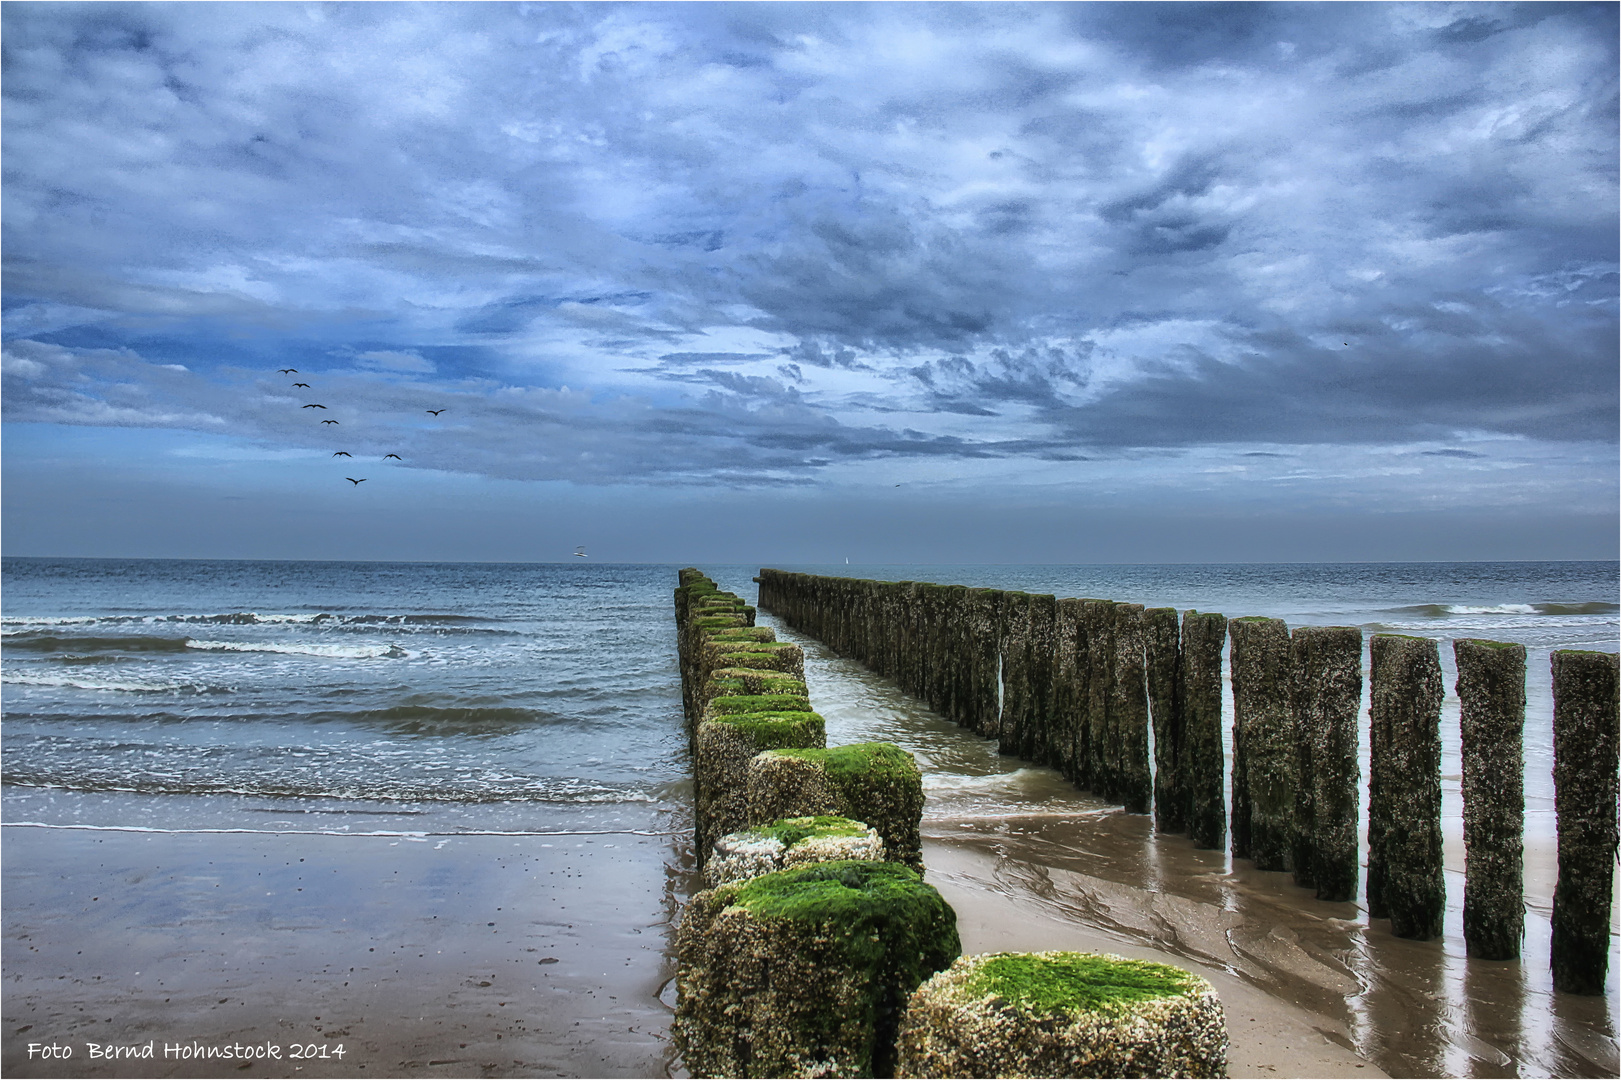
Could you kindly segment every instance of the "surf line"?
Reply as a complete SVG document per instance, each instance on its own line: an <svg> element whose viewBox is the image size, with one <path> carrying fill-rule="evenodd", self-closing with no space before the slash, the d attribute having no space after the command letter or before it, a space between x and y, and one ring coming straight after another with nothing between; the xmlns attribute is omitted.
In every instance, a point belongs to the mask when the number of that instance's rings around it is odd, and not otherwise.
<svg viewBox="0 0 1621 1080"><path fill-rule="evenodd" d="M676 831L628 830L505 831L499 830L415 831L374 830L368 831L326 830L287 830L236 828L183 828L169 829L139 826L72 824L57 824L38 822L7 822L0 822L3 828L37 828L41 829L169 834L317 835L323 836L412 838L478 836L518 837L531 836L583 836L606 835L671 836L685 835Z"/></svg>

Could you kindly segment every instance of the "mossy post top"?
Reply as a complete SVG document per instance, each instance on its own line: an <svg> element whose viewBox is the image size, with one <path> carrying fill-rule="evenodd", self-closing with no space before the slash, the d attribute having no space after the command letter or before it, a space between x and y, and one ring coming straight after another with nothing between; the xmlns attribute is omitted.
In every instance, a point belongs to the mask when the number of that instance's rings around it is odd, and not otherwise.
<svg viewBox="0 0 1621 1080"><path fill-rule="evenodd" d="M711 717L745 713L769 712L810 712L808 696L793 694L748 694L721 695L711 698L707 706Z"/></svg>
<svg viewBox="0 0 1621 1080"><path fill-rule="evenodd" d="M1208 981L1178 967L1107 954L1061 951L1030 953L990 953L961 958L949 972L935 978L934 989L957 1001L994 1001L1026 1014L1074 1016L1086 1013L1118 1013L1153 1000L1194 996L1213 991Z"/></svg>
<svg viewBox="0 0 1621 1080"><path fill-rule="evenodd" d="M871 742L843 745L822 749L794 749L776 750L772 753L802 758L820 764L831 778L840 780L862 776L892 775L899 776L917 776L920 770L913 755L892 743L882 742Z"/></svg>
<svg viewBox="0 0 1621 1080"><path fill-rule="evenodd" d="M710 717L702 724L705 729L719 726L729 728L746 737L756 746L800 746L825 740L825 724L822 717L812 711L769 711L745 712Z"/></svg>
<svg viewBox="0 0 1621 1080"><path fill-rule="evenodd" d="M849 955L866 958L875 968L896 944L899 933L912 937L915 948L897 951L919 965L912 985L949 964L961 953L954 911L944 899L913 870L900 864L850 860L820 863L770 874L715 889L714 901L761 918L817 925L842 941Z"/></svg>

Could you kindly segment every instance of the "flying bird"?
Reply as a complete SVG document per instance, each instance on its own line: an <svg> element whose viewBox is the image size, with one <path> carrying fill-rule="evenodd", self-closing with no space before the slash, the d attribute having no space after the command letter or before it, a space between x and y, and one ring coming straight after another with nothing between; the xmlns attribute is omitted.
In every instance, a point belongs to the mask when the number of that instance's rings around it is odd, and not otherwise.
<svg viewBox="0 0 1621 1080"><path fill-rule="evenodd" d="M288 368L286 369L279 369L279 373L286 374L293 373L297 373L297 369Z"/></svg>
<svg viewBox="0 0 1621 1080"><path fill-rule="evenodd" d="M324 424L338 425L339 423L337 420L327 419L320 422Z"/></svg>
<svg viewBox="0 0 1621 1080"><path fill-rule="evenodd" d="M397 460L402 460L399 455L391 453L384 456L384 461L391 458Z"/></svg>
<svg viewBox="0 0 1621 1080"><path fill-rule="evenodd" d="M368 478L362 478L358 479L345 477L349 481L357 486L364 481Z"/></svg>
<svg viewBox="0 0 1621 1080"><path fill-rule="evenodd" d="M301 407L304 408L313 408L326 409L326 406L319 404L307 404Z"/></svg>
<svg viewBox="0 0 1621 1080"><path fill-rule="evenodd" d="M310 388L310 384L305 383L301 382L297 382L292 384L293 388Z"/></svg>
<svg viewBox="0 0 1621 1080"><path fill-rule="evenodd" d="M443 409L436 410L425 410L429 413L436 416L447 410Z"/></svg>
<svg viewBox="0 0 1621 1080"><path fill-rule="evenodd" d="M578 546L573 553L574 556L584 558L588 557L583 546Z"/></svg>
<svg viewBox="0 0 1621 1080"><path fill-rule="evenodd" d="M337 456L352 457L352 455L347 452L334 452L333 456Z"/></svg>

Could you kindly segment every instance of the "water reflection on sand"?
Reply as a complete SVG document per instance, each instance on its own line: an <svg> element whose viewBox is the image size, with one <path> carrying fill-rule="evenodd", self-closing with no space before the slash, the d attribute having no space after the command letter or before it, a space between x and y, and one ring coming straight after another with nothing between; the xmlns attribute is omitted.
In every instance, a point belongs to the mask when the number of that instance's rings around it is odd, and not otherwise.
<svg viewBox="0 0 1621 1080"><path fill-rule="evenodd" d="M1360 903L1321 903L1284 873L1263 872L1218 852L1196 850L1185 837L1155 834L1149 816L1128 814L1076 791L1054 772L998 755L991 744L944 721L888 683L761 613L760 621L806 647L807 677L815 706L827 721L830 744L879 739L897 742L916 754L925 767L927 836L996 855L994 889L1088 925L1121 942L1144 945L1222 969L1323 1019L1318 1030L1394 1076L1617 1076L1616 1026L1608 1004L1617 1000L1617 964L1612 961L1608 994L1602 998L1554 993L1547 963L1554 864L1548 836L1527 836L1528 913L1522 963L1467 959L1462 934L1463 854L1455 795L1448 814L1445 939L1419 943L1395 938L1384 920L1370 922Z"/></svg>

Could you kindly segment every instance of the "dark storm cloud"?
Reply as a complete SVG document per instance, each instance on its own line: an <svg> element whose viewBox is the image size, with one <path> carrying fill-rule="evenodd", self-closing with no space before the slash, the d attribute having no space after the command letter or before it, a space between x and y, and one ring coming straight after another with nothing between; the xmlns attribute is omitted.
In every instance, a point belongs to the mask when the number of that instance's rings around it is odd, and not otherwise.
<svg viewBox="0 0 1621 1080"><path fill-rule="evenodd" d="M233 431L273 444L314 445L280 413L282 392L239 371L251 353L268 371L300 357L342 382L360 415L414 417L449 399L458 423L429 430L374 422L437 467L509 477L792 483L837 463L883 459L1064 461L1189 446L1382 444L1483 433L1547 441L1613 440L1616 433L1616 11L1613 5L1088 4L1084 5L9 5L5 6L5 271L8 419ZM1471 451L1433 450L1435 468Z"/></svg>

